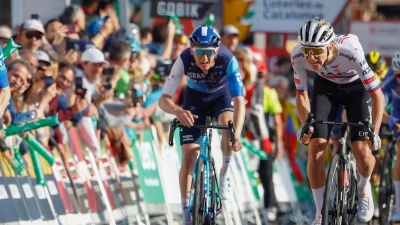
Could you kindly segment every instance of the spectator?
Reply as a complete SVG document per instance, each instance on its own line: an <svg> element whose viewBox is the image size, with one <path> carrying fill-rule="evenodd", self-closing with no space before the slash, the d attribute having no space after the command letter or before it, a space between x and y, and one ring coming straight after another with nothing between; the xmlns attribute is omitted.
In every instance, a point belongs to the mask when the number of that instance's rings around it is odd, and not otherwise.
<svg viewBox="0 0 400 225"><path fill-rule="evenodd" d="M97 0L81 0L81 7L85 15L85 20L86 30L92 20L97 17L99 16L97 15L96 14L97 9L98 11L99 1Z"/></svg>
<svg viewBox="0 0 400 225"><path fill-rule="evenodd" d="M38 60L39 65L38 67L38 71L36 77L36 79L41 79L46 76L53 76L52 65L52 63L48 54L43 51L38 50L38 51L35 52L35 54Z"/></svg>
<svg viewBox="0 0 400 225"><path fill-rule="evenodd" d="M181 53L188 47L188 38L186 35L176 34L174 36L172 50L171 59L174 61L178 58Z"/></svg>
<svg viewBox="0 0 400 225"><path fill-rule="evenodd" d="M84 11L79 5L71 5L65 9L63 13L60 17L60 21L64 24L68 26L68 28L67 32L70 33L76 33L78 34L80 38L86 36L86 31L85 33L86 25L86 19Z"/></svg>
<svg viewBox="0 0 400 225"><path fill-rule="evenodd" d="M239 42L239 31L235 26L231 25L227 25L225 26L224 26L220 33L221 35L221 44L222 44L228 48L231 52L235 52L236 48L237 49Z"/></svg>
<svg viewBox="0 0 400 225"><path fill-rule="evenodd" d="M21 25L20 30L17 37L17 42L21 45L21 49L28 49L34 51L38 50L39 48L42 44L42 39L45 33L44 27L40 21L33 19L29 19L31 20L27 20Z"/></svg>
<svg viewBox="0 0 400 225"><path fill-rule="evenodd" d="M153 41L152 35L152 31L150 27L145 27L140 29L140 38L141 46L147 50L147 46Z"/></svg>
<svg viewBox="0 0 400 225"><path fill-rule="evenodd" d="M45 39L39 49L47 53L51 59L51 60L56 61L60 61L62 57L65 53L65 48L63 47L65 40L67 29L60 21L56 19L52 19L46 23L44 27L45 29Z"/></svg>
<svg viewBox="0 0 400 225"><path fill-rule="evenodd" d="M24 59L25 60L30 63L32 72L33 73L32 75L33 77L31 78L35 79L38 71L39 66L39 62L37 57L35 53L30 50L26 49L24 49L19 51L20 58Z"/></svg>

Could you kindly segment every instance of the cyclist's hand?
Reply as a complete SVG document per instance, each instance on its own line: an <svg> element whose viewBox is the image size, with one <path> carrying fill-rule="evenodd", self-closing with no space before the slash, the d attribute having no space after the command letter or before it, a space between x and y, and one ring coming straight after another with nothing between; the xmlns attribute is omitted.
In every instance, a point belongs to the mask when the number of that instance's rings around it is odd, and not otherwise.
<svg viewBox="0 0 400 225"><path fill-rule="evenodd" d="M372 151L377 150L379 150L381 147L381 140L378 134L374 133L374 137L373 144L374 142L374 146L373 148L372 143L368 136L366 136L366 140L368 144L368 145Z"/></svg>
<svg viewBox="0 0 400 225"><path fill-rule="evenodd" d="M312 125L311 127L310 125L309 130L307 134L306 133L301 137L302 128L304 127L300 127L300 128L297 132L297 138L298 142L303 143L301 144L308 145L309 143L309 141L313 133L313 130L314 132Z"/></svg>
<svg viewBox="0 0 400 225"><path fill-rule="evenodd" d="M240 139L241 138L235 138L235 143L236 144L232 145L232 141L230 139L229 144L229 146L231 146L233 151L237 152L242 149L242 143Z"/></svg>
<svg viewBox="0 0 400 225"><path fill-rule="evenodd" d="M197 119L198 117L197 115L193 115L190 111L181 109L174 114L181 123L183 125L187 127L189 127L193 126L194 122L194 119Z"/></svg>

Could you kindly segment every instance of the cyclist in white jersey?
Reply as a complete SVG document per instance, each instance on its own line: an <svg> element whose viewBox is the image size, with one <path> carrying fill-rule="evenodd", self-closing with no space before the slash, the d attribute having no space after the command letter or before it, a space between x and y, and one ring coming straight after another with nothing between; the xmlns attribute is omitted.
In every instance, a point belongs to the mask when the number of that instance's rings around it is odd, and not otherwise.
<svg viewBox="0 0 400 225"><path fill-rule="evenodd" d="M356 160L360 179L357 185L358 191L358 216L361 222L367 222L372 218L374 209L369 179L375 164L375 159L371 153L373 142L375 150L380 148L381 144L378 134L382 118L384 106L384 97L377 81L365 58L364 52L357 36L351 34L343 35L335 35L332 25L324 20L317 18L305 22L299 31L298 36L299 43L293 50L291 55L292 63L295 72L294 79L297 91L296 98L296 105L300 121L303 126L309 112L313 112L315 120L336 120L339 104L345 105L347 112L347 118L349 122L357 123L369 119L375 127L374 141L365 137L366 129L351 128L350 133L351 147ZM301 143L310 145L307 169L316 207L316 217L312 225L321 225L321 212L325 187L326 176L324 167L325 153L327 142L332 126L317 124L300 138L301 127L297 134L297 138ZM315 77L313 90L310 101L307 92L307 70L313 71L320 75Z"/></svg>

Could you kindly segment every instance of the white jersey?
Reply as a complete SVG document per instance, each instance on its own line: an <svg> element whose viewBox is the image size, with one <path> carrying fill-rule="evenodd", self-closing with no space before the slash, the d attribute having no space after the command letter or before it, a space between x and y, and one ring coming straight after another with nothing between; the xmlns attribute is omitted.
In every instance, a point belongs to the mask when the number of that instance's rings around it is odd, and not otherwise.
<svg viewBox="0 0 400 225"><path fill-rule="evenodd" d="M307 91L307 70L316 72L320 76L332 82L339 84L346 84L354 81L360 79L368 92L373 92L379 88L379 84L375 77L373 72L366 61L364 52L357 36L352 34L348 34L344 35L337 35L334 41L337 45L338 51L336 59L330 65L324 65L321 69L317 70L312 69L303 53L301 51L301 44L298 44L292 51L291 56L292 66L294 70L294 79L297 91Z"/></svg>

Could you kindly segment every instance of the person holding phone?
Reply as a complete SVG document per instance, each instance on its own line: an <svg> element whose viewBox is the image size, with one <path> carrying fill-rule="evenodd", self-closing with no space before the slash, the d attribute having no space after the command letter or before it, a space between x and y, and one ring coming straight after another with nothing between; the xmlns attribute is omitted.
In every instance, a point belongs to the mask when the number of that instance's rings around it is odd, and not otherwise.
<svg viewBox="0 0 400 225"><path fill-rule="evenodd" d="M52 63L49 56L46 52L39 50L38 49L35 53L35 54L38 59L38 65L39 63L37 70L36 79L41 79L47 76L52 76Z"/></svg>

